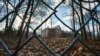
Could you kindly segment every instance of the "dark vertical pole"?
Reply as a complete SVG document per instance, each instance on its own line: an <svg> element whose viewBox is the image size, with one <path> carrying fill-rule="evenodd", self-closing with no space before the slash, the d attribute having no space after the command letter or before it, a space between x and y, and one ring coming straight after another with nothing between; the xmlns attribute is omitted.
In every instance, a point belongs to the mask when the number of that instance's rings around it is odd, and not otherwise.
<svg viewBox="0 0 100 56"><path fill-rule="evenodd" d="M80 12L82 25L84 25L84 21L83 12L82 6L82 2L79 0L80 6ZM82 30L81 34L82 32L82 37L83 41L85 41L87 37L86 32L86 31L85 27L84 26Z"/></svg>

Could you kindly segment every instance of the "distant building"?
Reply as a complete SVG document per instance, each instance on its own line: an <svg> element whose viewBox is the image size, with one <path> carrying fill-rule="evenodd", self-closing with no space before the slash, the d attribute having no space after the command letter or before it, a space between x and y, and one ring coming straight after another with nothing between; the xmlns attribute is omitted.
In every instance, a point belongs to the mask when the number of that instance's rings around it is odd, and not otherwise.
<svg viewBox="0 0 100 56"><path fill-rule="evenodd" d="M65 37L69 35L70 34L68 34L62 30L61 30L60 26L57 26L53 28L47 28L43 30L42 31L42 37Z"/></svg>

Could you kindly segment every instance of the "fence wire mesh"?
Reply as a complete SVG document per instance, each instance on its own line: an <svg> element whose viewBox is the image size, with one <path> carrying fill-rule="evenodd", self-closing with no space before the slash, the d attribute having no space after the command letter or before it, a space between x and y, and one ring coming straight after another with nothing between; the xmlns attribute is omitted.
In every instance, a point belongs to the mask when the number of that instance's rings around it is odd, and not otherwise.
<svg viewBox="0 0 100 56"><path fill-rule="evenodd" d="M0 48L2 48L6 54L8 56L17 56L20 51L30 42L34 39L36 39L32 41L35 41L39 43L36 47L40 44L41 45L43 46L38 49L45 48L42 51L46 50L48 55L42 54L36 56L69 56L68 54L75 45L81 45L85 47L91 53L95 56L100 56L100 50L97 51L96 46L93 47L90 47L90 42L88 41L94 41L92 40L99 41L100 39L100 19L99 15L100 11L100 1L98 0L61 0L57 5L53 6L51 6L55 3L51 2L50 1L50 5L47 0L0 0L0 21L1 29L4 25L4 29L0 31ZM49 38L49 40L46 40L49 41L55 38L54 37L52 37L57 34L57 38L58 37L61 35L57 32L54 34L55 31L51 31L52 33L48 34L51 36L50 39L48 35L47 36L44 34L47 34L46 31L42 32L43 25L45 25L45 29L49 29L48 28L46 25L46 22L49 20L51 20L51 29L53 25L52 21L56 22L55 23L58 21L63 25L66 27L62 29L69 29L71 33L70 38L73 38L73 40L71 40L67 47L66 45L62 43L62 46L61 44L60 48L64 45L65 45L64 50L57 54L47 45L46 46L46 41L44 40L45 38ZM64 4L66 4L66 7L69 8L70 8L70 17L71 23L70 21L71 26L68 25L69 22L67 21L63 21L65 20L61 18L60 15L57 14L58 11L59 13L58 8L62 9L59 7L63 5ZM64 40L67 39L68 35L68 33L64 33L60 34L64 36L64 34L66 35L66 36ZM36 43L31 43L32 47L32 50L34 50L34 47ZM39 20L37 19L39 19L42 21L38 23L40 24L34 23L35 22ZM11 45L8 44L9 40L13 42L14 43L10 43ZM20 24L18 24L19 21L16 22L16 19L20 20ZM73 56L77 56L75 52L74 51ZM14 50L13 51L12 46L14 46ZM82 47L80 48L80 50L84 48ZM54 21L54 18L56 18L56 20ZM67 10L68 9L62 11L62 12ZM58 28L55 30L59 29L59 25ZM53 40L55 41L57 39ZM33 23L32 20L34 21ZM16 29L13 28L15 27ZM31 31L32 33L29 32ZM58 42L60 42L59 40ZM67 43L66 41L65 43ZM91 45L93 46L93 44ZM9 48L10 46L10 50ZM78 56L80 56L79 54ZM48 16L45 16L46 15ZM42 18L44 19L41 19ZM19 26L16 26L17 25ZM74 36L71 36L72 35ZM11 37L13 38L10 38Z"/></svg>

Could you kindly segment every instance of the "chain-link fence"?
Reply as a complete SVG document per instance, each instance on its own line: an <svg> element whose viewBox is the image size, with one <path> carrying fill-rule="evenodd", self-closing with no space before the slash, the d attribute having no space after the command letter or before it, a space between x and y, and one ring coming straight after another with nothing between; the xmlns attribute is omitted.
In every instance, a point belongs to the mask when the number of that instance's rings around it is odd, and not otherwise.
<svg viewBox="0 0 100 56"><path fill-rule="evenodd" d="M3 52L8 53L5 55L12 56L16 56L21 50L26 45L30 42L33 40L31 39L37 39L32 41L40 42L38 43L41 44L44 49L43 51L46 50L49 54L45 56L48 56L50 53L50 56L70 56L68 55L67 55L75 45L76 44L80 46L84 46L84 48L82 47L81 49L77 49L78 51L74 52L73 55L74 56L79 53L76 52L80 52L79 50L83 49L86 48L91 54L92 52L94 56L99 56L100 50L96 49L96 46L92 47L91 48L89 44L90 42L88 41L96 40L94 41L99 41L100 39L100 20L99 15L100 5L100 1L98 0L61 0L57 5L53 6L54 5L52 2L48 3L48 1L40 0L1 0L0 7L0 13L1 15L0 20L0 24L1 26L4 25L4 29L0 31L0 47L5 51ZM67 39L68 36L73 39L68 45L67 47L66 44L62 52L57 54L48 46L47 46L45 42L42 38L45 38L43 39L50 37L49 40L46 41L50 41L50 39L51 37L51 40L54 39L55 36L54 35L58 36L56 37L63 35L63 36L66 35L65 39L66 38ZM68 4L66 5L69 9L70 8L70 17L71 23L70 21L71 26L70 26L66 23L70 23L67 21L65 21L56 13L59 12L58 9L62 4ZM63 25L66 27L62 29L66 29L66 28L70 30L69 34L67 33L61 33L62 31L59 33L57 31L55 35L54 31L55 32L54 28L52 31L53 22L52 24L52 21L56 22L58 21ZM44 24L51 19L51 28L47 28L45 25L45 29L49 29L51 32L49 35L46 32L46 30L43 33L42 28ZM34 23L37 20L38 22L37 18L38 18L42 21L38 23L40 24ZM15 23L16 19L20 20L20 23L17 27L18 21L16 22ZM31 43L30 47L32 44L33 50L36 43ZM12 48L9 49L9 47L10 45L10 47L15 46L15 49L13 50L11 50ZM13 42L8 45L9 39ZM15 27L16 25L17 30L12 27ZM57 19L54 21L53 17ZM59 47L61 48L64 44L63 44ZM30 33L30 29L31 31L33 33ZM59 29L59 25L58 28L55 30ZM33 19L33 22L31 22ZM56 40L55 38L54 42ZM64 40L67 41L69 41L68 40ZM38 46L39 45L35 46L38 47ZM64 10L65 11L68 9ZM12 37L11 39L9 38ZM44 55L39 55L42 56ZM58 42L60 42L59 40ZM65 43L67 43L66 41ZM80 48L79 46L78 48ZM41 49L40 47L39 49ZM52 4L52 5L49 4ZM46 15L48 16L45 16ZM42 19L41 18L44 18ZM72 35L74 36L71 36ZM4 39L5 38L7 39ZM93 43L92 44L93 46Z"/></svg>

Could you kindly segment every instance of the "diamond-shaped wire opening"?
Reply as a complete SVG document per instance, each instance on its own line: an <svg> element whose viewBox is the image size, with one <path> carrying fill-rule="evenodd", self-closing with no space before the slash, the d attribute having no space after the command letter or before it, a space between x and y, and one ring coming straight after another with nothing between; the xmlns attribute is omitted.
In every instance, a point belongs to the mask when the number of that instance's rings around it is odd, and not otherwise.
<svg viewBox="0 0 100 56"><path fill-rule="evenodd" d="M41 25L40 24L39 27L38 27L37 26L36 32L38 28L39 29L40 26L41 27L42 25L42 24L46 22L48 20L44 21ZM58 19L61 23L63 21L59 19L57 15L55 15ZM37 36L35 37L39 38L39 41L43 42L41 39L41 38ZM65 25L71 29L71 28L64 23L63 24ZM43 43L41 44L45 45ZM46 48L48 48L47 45ZM34 35L36 35L35 33ZM52 39L52 38L51 37L51 39Z"/></svg>

